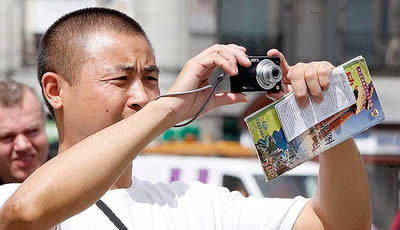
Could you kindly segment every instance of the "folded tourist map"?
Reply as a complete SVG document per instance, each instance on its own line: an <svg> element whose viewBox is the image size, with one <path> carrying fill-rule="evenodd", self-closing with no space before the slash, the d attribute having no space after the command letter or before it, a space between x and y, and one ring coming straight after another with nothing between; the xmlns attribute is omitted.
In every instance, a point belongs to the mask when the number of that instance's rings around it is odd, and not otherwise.
<svg viewBox="0 0 400 230"><path fill-rule="evenodd" d="M253 141L267 181L271 180L301 164L311 159L330 148L363 131L375 125L384 120L384 114L374 86L365 60L361 55L335 68L330 75L330 88L323 92L324 100L320 103L313 102L310 96L310 104L305 108L300 108L292 93L257 111L245 118L250 133Z"/></svg>

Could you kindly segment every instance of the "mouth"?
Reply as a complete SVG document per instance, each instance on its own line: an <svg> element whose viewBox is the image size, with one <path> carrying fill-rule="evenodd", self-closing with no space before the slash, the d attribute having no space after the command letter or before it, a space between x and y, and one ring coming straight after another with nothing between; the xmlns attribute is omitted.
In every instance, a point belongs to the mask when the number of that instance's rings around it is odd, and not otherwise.
<svg viewBox="0 0 400 230"><path fill-rule="evenodd" d="M20 160L23 160L24 161L33 159L33 155L32 154L29 154L25 155L21 157L17 158Z"/></svg>
<svg viewBox="0 0 400 230"><path fill-rule="evenodd" d="M23 167L28 167L32 164L34 157L32 154L27 154L20 156L17 158L13 160L18 164L18 166Z"/></svg>

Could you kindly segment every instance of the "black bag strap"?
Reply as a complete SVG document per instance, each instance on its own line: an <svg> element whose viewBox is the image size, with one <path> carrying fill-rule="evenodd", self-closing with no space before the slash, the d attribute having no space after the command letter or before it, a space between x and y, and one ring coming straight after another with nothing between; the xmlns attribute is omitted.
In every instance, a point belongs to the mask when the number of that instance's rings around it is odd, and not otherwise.
<svg viewBox="0 0 400 230"><path fill-rule="evenodd" d="M119 230L128 230L128 229L122 222L115 214L102 200L98 200L96 203L97 206L110 220Z"/></svg>

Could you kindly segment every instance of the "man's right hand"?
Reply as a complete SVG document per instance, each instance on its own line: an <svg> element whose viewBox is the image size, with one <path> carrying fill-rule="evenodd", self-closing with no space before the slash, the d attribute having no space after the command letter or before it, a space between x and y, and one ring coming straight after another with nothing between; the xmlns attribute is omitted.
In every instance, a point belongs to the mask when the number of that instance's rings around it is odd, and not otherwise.
<svg viewBox="0 0 400 230"><path fill-rule="evenodd" d="M213 70L218 67L231 76L237 75L238 71L237 65L250 66L251 64L246 54L246 48L232 44L228 45L215 45L205 50L196 56L187 61L175 82L168 91L168 93L173 93L186 91L196 89L208 85L208 80ZM211 91L211 89L196 93L173 97L165 98L168 102L169 107L176 115L176 123L178 123L194 116L204 104ZM239 93L220 93L213 96L204 112L204 113L218 106L243 102L247 102L247 96Z"/></svg>

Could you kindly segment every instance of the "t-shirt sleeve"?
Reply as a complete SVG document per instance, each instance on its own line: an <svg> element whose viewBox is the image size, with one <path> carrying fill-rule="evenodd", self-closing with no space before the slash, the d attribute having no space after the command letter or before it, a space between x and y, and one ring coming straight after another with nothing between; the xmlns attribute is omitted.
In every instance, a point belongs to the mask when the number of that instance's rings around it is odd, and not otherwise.
<svg viewBox="0 0 400 230"><path fill-rule="evenodd" d="M16 191L20 184L16 183L10 183L12 184L8 184L2 185L0 187L0 207L4 206L3 205L14 192Z"/></svg>
<svg viewBox="0 0 400 230"><path fill-rule="evenodd" d="M9 197L11 197L13 193L17 190L20 185L19 183L12 183L10 184L1 185L0 188L0 207L2 207L6 201L7 201ZM58 226L55 226L55 227L50 230L60 230L62 229Z"/></svg>
<svg viewBox="0 0 400 230"><path fill-rule="evenodd" d="M219 196L221 200L221 212L222 224L224 229L232 229L236 230L247 229L262 230L260 229L283 230L292 229L297 218L305 205L309 200L302 197L297 197L293 199L263 198L260 199L252 197L245 198L238 192L229 192L226 188L221 188L219 192Z"/></svg>

